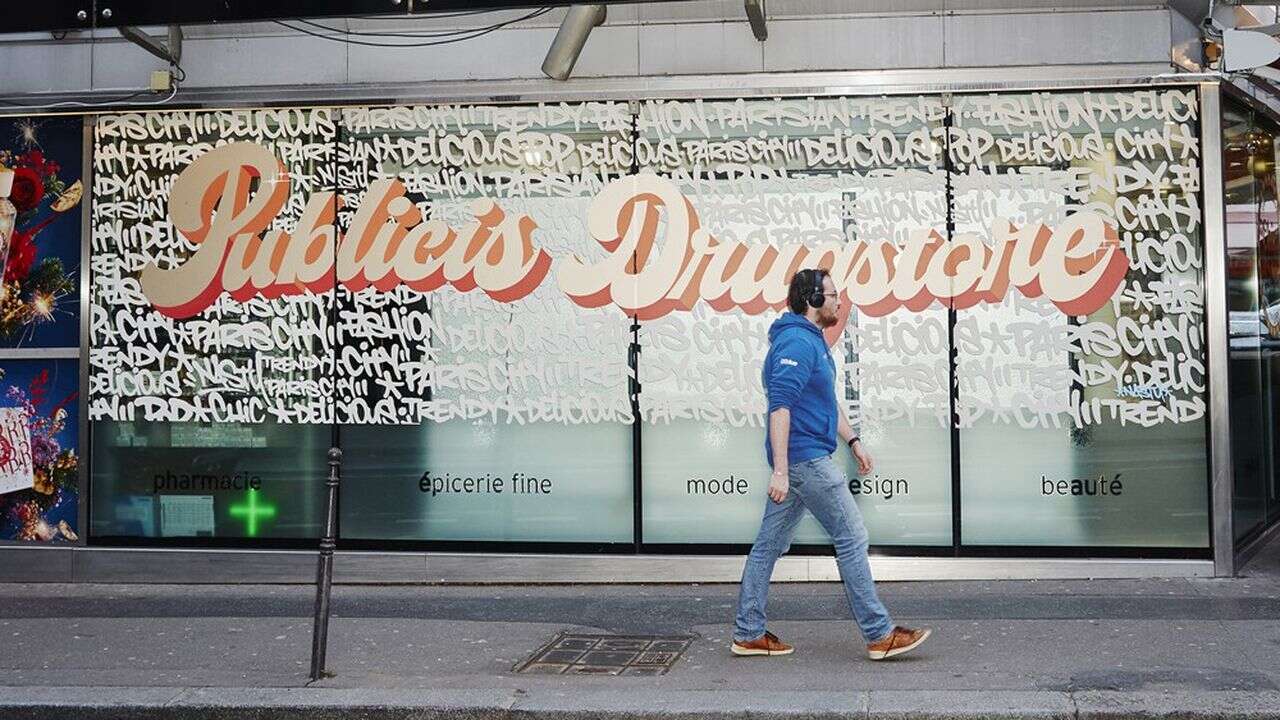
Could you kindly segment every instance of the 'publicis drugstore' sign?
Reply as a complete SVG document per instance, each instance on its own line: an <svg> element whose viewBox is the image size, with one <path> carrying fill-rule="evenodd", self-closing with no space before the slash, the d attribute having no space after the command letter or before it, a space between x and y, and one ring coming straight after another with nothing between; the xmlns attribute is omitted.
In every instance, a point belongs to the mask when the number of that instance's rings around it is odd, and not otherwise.
<svg viewBox="0 0 1280 720"><path fill-rule="evenodd" d="M673 182L652 174L632 175L610 183L591 201L587 229L604 251L602 258L553 258L534 244L535 221L530 216L508 214L492 198L473 201L474 221L455 229L439 219L425 220L397 179L378 180L369 185L346 233L336 237L334 219L339 202L331 190L310 195L294 233L269 228L289 196L290 182L284 166L263 146L241 142L218 147L192 162L174 182L168 203L173 226L199 248L171 270L149 265L140 272L141 289L156 310L177 320L199 314L225 292L236 300L327 292L336 282L354 292L371 286L384 293L401 284L424 293L449 285L462 292L479 289L498 302L512 302L529 294L553 273L561 291L583 308L611 304L643 320L690 309L701 299L720 312L738 308L750 315L785 306L787 280L800 267L827 267L842 296L869 316L882 315L902 307L916 312L935 302L960 308L1002 301L1011 286L1028 297L1044 296L1066 314L1083 315L1100 308L1116 290L1130 264L1113 227L1097 214L1078 211L1054 227L996 222L989 241L970 233L955 234L948 242L932 228L913 231L905 244L859 242L777 246L719 241L700 226L698 212ZM252 179L259 178L258 191L250 193Z"/></svg>

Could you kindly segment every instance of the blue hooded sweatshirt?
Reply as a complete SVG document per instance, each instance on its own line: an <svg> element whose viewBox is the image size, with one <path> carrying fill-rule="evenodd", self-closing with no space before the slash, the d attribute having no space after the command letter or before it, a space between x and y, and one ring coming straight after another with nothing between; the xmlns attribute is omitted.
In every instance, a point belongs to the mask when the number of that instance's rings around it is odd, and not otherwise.
<svg viewBox="0 0 1280 720"><path fill-rule="evenodd" d="M834 391L835 366L821 331L817 325L803 316L792 312L784 312L771 326L769 332L770 347L762 369L762 380L768 404L768 415L778 408L789 408L791 413L788 446L788 463L793 464L832 454L836 449L838 408ZM771 468L774 464L766 414L766 456Z"/></svg>

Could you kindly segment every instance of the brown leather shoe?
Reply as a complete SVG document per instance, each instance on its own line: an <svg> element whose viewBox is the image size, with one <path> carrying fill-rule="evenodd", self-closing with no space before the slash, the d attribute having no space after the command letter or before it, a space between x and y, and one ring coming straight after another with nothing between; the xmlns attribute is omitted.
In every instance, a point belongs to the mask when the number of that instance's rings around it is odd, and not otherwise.
<svg viewBox="0 0 1280 720"><path fill-rule="evenodd" d="M928 627L917 630L895 626L889 635L883 639L867 645L868 657L873 660L881 660L909 652L923 643L930 635L932 631Z"/></svg>
<svg viewBox="0 0 1280 720"><path fill-rule="evenodd" d="M794 647L780 641L775 635L766 631L764 635L757 639L749 641L742 641L734 640L731 646L732 654L740 656L764 656L787 655L794 652Z"/></svg>

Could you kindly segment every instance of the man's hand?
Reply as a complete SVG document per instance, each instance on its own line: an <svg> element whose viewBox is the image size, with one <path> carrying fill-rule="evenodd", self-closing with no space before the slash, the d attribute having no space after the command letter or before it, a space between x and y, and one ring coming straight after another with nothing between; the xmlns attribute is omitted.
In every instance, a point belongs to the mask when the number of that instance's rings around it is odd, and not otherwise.
<svg viewBox="0 0 1280 720"><path fill-rule="evenodd" d="M858 464L859 473L864 475L870 473L873 468L873 462L871 457L865 450L860 440L856 440L852 445L852 452L854 457Z"/></svg>
<svg viewBox="0 0 1280 720"><path fill-rule="evenodd" d="M768 496L776 503L780 503L785 500L789 491L789 480L787 471L782 469L773 471L768 488Z"/></svg>

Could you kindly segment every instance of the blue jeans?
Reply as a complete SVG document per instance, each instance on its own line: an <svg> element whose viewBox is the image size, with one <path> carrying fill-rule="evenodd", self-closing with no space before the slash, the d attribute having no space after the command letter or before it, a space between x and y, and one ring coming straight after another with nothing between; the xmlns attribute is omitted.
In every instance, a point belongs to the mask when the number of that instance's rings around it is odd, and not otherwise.
<svg viewBox="0 0 1280 720"><path fill-rule="evenodd" d="M766 497L766 506L760 529L744 568L738 602L734 640L745 641L757 639L766 631L766 607L769 582L777 559L787 552L806 508L811 511L830 536L834 546L839 572L852 613L865 640L871 642L882 639L892 631L894 625L876 593L867 555L868 537L859 511L840 471L829 455L789 466L789 493L781 504Z"/></svg>

